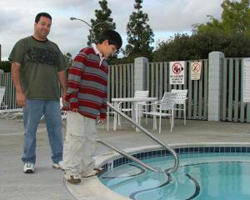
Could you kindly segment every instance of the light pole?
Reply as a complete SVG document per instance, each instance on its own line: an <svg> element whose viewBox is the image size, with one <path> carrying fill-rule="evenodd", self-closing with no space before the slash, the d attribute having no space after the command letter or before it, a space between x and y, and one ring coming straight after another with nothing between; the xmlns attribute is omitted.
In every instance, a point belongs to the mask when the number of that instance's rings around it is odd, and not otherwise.
<svg viewBox="0 0 250 200"><path fill-rule="evenodd" d="M70 17L70 20L78 20L84 23L91 28L89 29L90 35L90 42L91 44L94 36L93 32L93 28L99 25L104 23L108 23L112 25L110 22L104 22L106 21L100 22L98 23L93 26L91 25L87 22L81 19L74 17Z"/></svg>
<svg viewBox="0 0 250 200"><path fill-rule="evenodd" d="M91 28L89 30L90 36L90 45L92 43L93 35L93 27L87 22L81 19L73 17L70 17L70 20L78 20L84 23Z"/></svg>
<svg viewBox="0 0 250 200"><path fill-rule="evenodd" d="M87 22L81 19L73 17L70 17L70 20L77 20L81 21L87 25L92 29L93 27Z"/></svg>

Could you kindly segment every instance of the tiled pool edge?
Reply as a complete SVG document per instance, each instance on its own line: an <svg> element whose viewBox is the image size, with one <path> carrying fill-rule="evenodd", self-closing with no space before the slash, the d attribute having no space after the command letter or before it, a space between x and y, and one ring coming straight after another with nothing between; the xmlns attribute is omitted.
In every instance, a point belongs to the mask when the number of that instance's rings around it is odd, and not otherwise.
<svg viewBox="0 0 250 200"><path fill-rule="evenodd" d="M76 199L81 200L131 200L128 198L120 195L114 192L106 187L99 181L98 177L93 177L88 179L84 179L81 184L77 185L73 185L68 183L66 185L69 191L74 195ZM212 146L213 148L218 147L229 147L233 148L232 150L237 147L237 148L246 147L250 150L250 143L246 142L240 143L232 142L234 143L224 143L226 142L216 143L212 142L210 143L174 143L168 146L175 148L190 148L194 147L209 148ZM119 153L111 152L106 154L95 157L97 167L98 166L103 166L111 160L119 159L122 157ZM155 150L153 151L158 151L158 150L162 151L162 147L158 145L154 145L150 146L147 146L135 148L131 148L125 149L126 153L135 154Z"/></svg>
<svg viewBox="0 0 250 200"><path fill-rule="evenodd" d="M250 153L250 143L210 143L190 144L184 143L186 144L176 144L168 145L173 148L174 148L177 154L188 153L209 153L207 152L214 153ZM126 152L133 155L134 156L139 159L143 159L147 158L171 155L169 152L158 145L153 145L155 146L150 146L135 148L126 149ZM123 156L117 153L111 153L113 154L102 155L106 157L99 163L98 164L98 160L97 158L98 167L102 167L106 170L128 163L132 162L131 161Z"/></svg>

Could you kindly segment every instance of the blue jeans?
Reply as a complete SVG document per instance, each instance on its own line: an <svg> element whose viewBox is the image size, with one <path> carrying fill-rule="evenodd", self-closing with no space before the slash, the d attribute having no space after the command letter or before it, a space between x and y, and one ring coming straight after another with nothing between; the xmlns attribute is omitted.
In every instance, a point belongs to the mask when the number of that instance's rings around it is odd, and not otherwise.
<svg viewBox="0 0 250 200"><path fill-rule="evenodd" d="M60 105L59 101L43 100L27 100L26 107L23 108L24 116L24 126L25 130L24 137L24 152L21 160L25 163L29 162L35 164L36 160L36 134L38 125L43 114L44 115L46 123L48 134L51 149L52 153L52 160L55 164L62 160L62 152L63 148L62 141L63 143L62 130L61 132L62 126L62 121L61 116Z"/></svg>

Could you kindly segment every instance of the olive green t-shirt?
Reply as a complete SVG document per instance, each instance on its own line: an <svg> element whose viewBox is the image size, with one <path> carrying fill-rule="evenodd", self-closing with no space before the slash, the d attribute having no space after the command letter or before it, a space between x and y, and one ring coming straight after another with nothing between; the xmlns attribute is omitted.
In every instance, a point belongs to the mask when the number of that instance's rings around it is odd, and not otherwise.
<svg viewBox="0 0 250 200"><path fill-rule="evenodd" d="M20 40L16 43L11 52L9 59L12 62L16 62L21 64L20 72L20 76L21 84L23 91L27 99L53 100L59 100L59 86L57 72L63 70L67 69L67 64L65 59L60 50L56 44L48 40L43 42L35 39L31 36Z"/></svg>

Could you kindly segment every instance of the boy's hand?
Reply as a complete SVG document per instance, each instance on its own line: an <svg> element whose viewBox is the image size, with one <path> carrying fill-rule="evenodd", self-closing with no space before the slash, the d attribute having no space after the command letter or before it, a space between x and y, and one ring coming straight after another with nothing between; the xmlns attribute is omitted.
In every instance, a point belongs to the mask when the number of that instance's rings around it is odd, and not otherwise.
<svg viewBox="0 0 250 200"><path fill-rule="evenodd" d="M100 123L105 123L106 122L106 118L100 118L99 122L100 120Z"/></svg>
<svg viewBox="0 0 250 200"><path fill-rule="evenodd" d="M75 108L71 110L74 112L78 112L78 108Z"/></svg>

